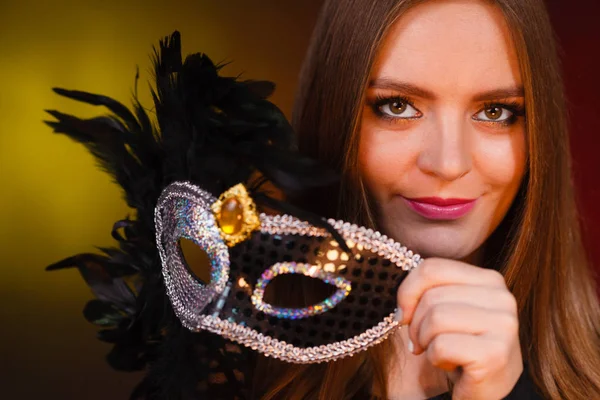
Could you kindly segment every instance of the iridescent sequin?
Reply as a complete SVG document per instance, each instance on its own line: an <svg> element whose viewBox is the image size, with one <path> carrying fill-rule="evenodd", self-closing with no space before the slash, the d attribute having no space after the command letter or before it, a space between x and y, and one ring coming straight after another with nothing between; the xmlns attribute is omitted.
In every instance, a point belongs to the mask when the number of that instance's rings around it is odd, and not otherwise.
<svg viewBox="0 0 600 400"><path fill-rule="evenodd" d="M351 291L351 282L344 278L323 270L321 267L304 263L286 262L274 264L271 268L265 270L256 285L251 300L255 307L266 314L279 318L288 319L296 319L305 318L320 314L329 311L343 300ZM287 308L275 307L270 304L263 301L264 292L268 284L277 276L285 274L298 274L322 280L324 283L335 285L338 289L334 294L321 302L314 305L302 308Z"/></svg>

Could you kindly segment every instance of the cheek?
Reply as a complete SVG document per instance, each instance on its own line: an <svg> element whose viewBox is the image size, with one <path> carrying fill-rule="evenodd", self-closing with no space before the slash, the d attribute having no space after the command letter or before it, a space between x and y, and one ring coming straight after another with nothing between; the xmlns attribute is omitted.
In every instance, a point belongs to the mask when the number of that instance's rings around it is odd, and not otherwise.
<svg viewBox="0 0 600 400"><path fill-rule="evenodd" d="M480 138L478 146L474 154L476 168L482 176L485 182L493 189L505 189L504 191L511 193L516 191L524 174L527 154L524 130L519 129L508 135L501 135L497 136L491 135Z"/></svg>
<svg viewBox="0 0 600 400"><path fill-rule="evenodd" d="M390 131L375 127L365 122L360 131L360 137L358 157L359 169L363 181L370 193L380 200L395 187L402 186L401 180L409 175L411 167L415 162L418 152L411 136L406 132Z"/></svg>
<svg viewBox="0 0 600 400"><path fill-rule="evenodd" d="M385 162L381 157L382 149L374 143L377 143L370 134L361 129L358 159L360 175L363 181L363 182L371 193L376 194L386 185L388 169Z"/></svg>

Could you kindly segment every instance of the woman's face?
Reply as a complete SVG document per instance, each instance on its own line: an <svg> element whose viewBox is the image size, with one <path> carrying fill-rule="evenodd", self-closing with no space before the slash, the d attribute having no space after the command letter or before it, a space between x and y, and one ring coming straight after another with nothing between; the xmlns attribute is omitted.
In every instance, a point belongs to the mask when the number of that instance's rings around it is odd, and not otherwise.
<svg viewBox="0 0 600 400"><path fill-rule="evenodd" d="M516 53L501 12L484 1L453 0L449 1L430 1L415 7L401 17L392 28L379 51L370 78L360 129L359 162L360 173L367 190L374 202L379 229L403 244L425 256L466 259L473 255L503 219L515 196L525 171L526 155L523 88Z"/></svg>

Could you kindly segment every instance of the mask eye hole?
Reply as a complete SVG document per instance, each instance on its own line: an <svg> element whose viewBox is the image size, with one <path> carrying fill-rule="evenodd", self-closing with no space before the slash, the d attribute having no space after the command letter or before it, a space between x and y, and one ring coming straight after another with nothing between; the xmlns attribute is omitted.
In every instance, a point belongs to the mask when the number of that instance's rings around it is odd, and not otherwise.
<svg viewBox="0 0 600 400"><path fill-rule="evenodd" d="M179 248L183 257L185 267L192 276L200 283L204 285L209 285L211 282L211 276L212 268L209 255L191 240L184 238L180 238L178 242Z"/></svg>
<svg viewBox="0 0 600 400"><path fill-rule="evenodd" d="M281 274L274 277L266 286L264 290L264 301L275 307L286 308L305 308L320 302L335 294L337 289L334 285L325 283L323 280L299 274Z"/></svg>
<svg viewBox="0 0 600 400"><path fill-rule="evenodd" d="M285 319L297 319L311 317L328 311L333 308L349 295L351 288L351 282L344 278L335 274L325 271L319 266L302 263L286 262L274 264L271 268L265 270L257 282L251 300L256 309L274 317ZM265 290L273 279L281 275L287 275L290 274L298 274L306 277L319 279L326 284L333 285L337 290L330 296L318 303L301 308L277 307L263 300L264 298Z"/></svg>

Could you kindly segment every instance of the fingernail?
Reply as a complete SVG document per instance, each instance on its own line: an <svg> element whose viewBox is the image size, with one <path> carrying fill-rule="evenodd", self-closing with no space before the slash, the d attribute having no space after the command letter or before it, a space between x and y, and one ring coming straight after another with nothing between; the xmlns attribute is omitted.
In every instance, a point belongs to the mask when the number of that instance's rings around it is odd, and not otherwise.
<svg viewBox="0 0 600 400"><path fill-rule="evenodd" d="M394 320L398 322L402 322L403 318L403 312L401 308L397 308L395 312L394 319Z"/></svg>
<svg viewBox="0 0 600 400"><path fill-rule="evenodd" d="M409 339L408 338L408 342L407 346L409 351L414 354L414 346L413 342Z"/></svg>

